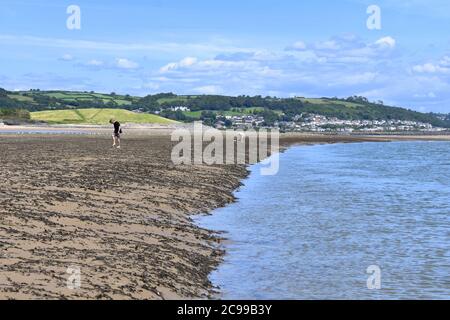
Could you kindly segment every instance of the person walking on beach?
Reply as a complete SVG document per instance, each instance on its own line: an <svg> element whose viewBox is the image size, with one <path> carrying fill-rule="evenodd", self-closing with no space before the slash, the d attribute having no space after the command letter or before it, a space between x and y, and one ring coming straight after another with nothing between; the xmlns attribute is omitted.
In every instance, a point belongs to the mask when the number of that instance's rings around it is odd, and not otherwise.
<svg viewBox="0 0 450 320"><path fill-rule="evenodd" d="M119 122L114 120L115 119L111 119L110 121L111 125L112 123L114 128L113 137L113 146L111 147L116 147L116 145L119 150L121 148L120 143L120 134L122 133L121 126Z"/></svg>

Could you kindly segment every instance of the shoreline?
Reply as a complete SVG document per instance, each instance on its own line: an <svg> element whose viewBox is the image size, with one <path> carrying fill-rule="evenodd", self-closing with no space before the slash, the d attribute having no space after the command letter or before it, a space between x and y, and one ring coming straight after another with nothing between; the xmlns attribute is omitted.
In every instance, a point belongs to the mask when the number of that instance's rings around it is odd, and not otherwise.
<svg viewBox="0 0 450 320"><path fill-rule="evenodd" d="M165 131L145 132L124 140L124 151L110 150L108 136L36 135L0 135L0 148L3 154L4 166L0 176L7 184L0 187L2 195L0 245L6 254L1 256L0 299L55 299L63 297L70 299L204 299L213 298L218 293L209 280L209 274L220 265L225 253L222 247L222 234L197 227L192 217L197 214L210 214L213 210L236 201L234 193L249 174L248 166L190 166L174 167L170 162L170 139ZM304 145L326 143L381 142L421 139L382 137L305 135L281 136L280 145L283 149L298 144ZM64 286L67 279L66 267L79 264L81 269L82 285L79 290L69 290Z"/></svg>
<svg viewBox="0 0 450 320"><path fill-rule="evenodd" d="M361 142L394 140L392 141L415 140L434 140L445 141L450 140L450 131L441 133L431 132L397 132L367 133L360 132L351 134L343 133L337 133L293 132L280 133L280 138L285 141L296 140L317 142L322 141L326 142L339 140L344 142L361 141ZM17 132L23 132L31 134L46 134L54 132L58 134L65 131L67 135L72 135L76 133L86 133L94 135L111 135L111 125L55 124L36 124L34 125L0 125L0 135L5 134L14 134ZM171 125L159 124L139 124L125 123L121 125L127 133L133 136L148 135L168 135L175 129L192 128L192 124L175 124Z"/></svg>

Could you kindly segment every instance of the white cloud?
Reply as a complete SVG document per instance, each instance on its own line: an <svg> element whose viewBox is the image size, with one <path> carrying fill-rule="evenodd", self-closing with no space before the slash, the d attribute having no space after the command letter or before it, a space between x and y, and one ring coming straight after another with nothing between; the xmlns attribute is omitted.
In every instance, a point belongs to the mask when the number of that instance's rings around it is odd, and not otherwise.
<svg viewBox="0 0 450 320"><path fill-rule="evenodd" d="M437 97L437 96L434 92L430 92L426 94L414 94L413 97L416 98L428 98L426 99L430 98L433 99Z"/></svg>
<svg viewBox="0 0 450 320"><path fill-rule="evenodd" d="M396 45L396 40L393 38L389 36L381 38L375 42L375 44L381 47L394 48Z"/></svg>
<svg viewBox="0 0 450 320"><path fill-rule="evenodd" d="M116 67L117 67L121 69L137 69L139 66L139 64L133 61L129 60L125 58L119 58L117 59L116 60Z"/></svg>
<svg viewBox="0 0 450 320"><path fill-rule="evenodd" d="M160 72L163 73L178 69L179 68L189 67L193 65L198 62L197 58L193 57L187 57L178 62L173 62L166 65L160 68Z"/></svg>
<svg viewBox="0 0 450 320"><path fill-rule="evenodd" d="M402 51L396 50L397 42L392 36L379 37L370 42L353 35L345 35L308 43L300 41L276 49L276 43L264 48L234 47L227 43L217 43L211 47L200 43L185 46L181 43L147 44L128 44L78 41L74 44L60 40L54 42L33 38L32 45L41 45L61 47L73 47L109 51L108 55L102 55L99 51L90 55L104 60L94 60L77 65L85 68L89 66L107 69L136 82L127 81L128 85L141 94L152 92L165 92L215 94L253 94L286 96L300 91L305 96L345 96L362 93L370 93L369 98L376 100L380 99L386 102L407 101L418 101L422 102L437 101L433 96L443 99L449 95L444 92L448 89L449 80L444 74L450 67L450 56L430 62L425 60L405 73L405 60ZM142 50L144 54L159 52L147 60L141 59L139 63L129 60L139 56L137 52L131 53L125 50ZM135 72L122 72L118 70L139 68L142 63L142 68ZM0 43L14 41L0 36ZM108 60L110 52L120 59ZM437 78L428 82L420 78ZM165 63L154 64L161 60Z"/></svg>
<svg viewBox="0 0 450 320"><path fill-rule="evenodd" d="M183 67L188 67L193 65L197 62L197 58L193 57L188 57L180 61L180 66Z"/></svg>
<svg viewBox="0 0 450 320"><path fill-rule="evenodd" d="M255 50L247 48L235 46L213 39L203 42L193 42L189 43L183 42L150 42L146 43L142 42L137 43L127 42L110 42L83 40L67 39L62 38L38 37L25 35L23 36L4 34L0 34L0 44L5 45L13 45L31 47L39 47L58 48L83 50L113 52L125 52L136 51L149 52L149 51L166 54L171 53L177 54L180 52L195 52L195 54L234 52L240 51L245 52Z"/></svg>
<svg viewBox="0 0 450 320"><path fill-rule="evenodd" d="M450 67L450 56L445 56L441 59L440 64L441 66L446 67Z"/></svg>
<svg viewBox="0 0 450 320"><path fill-rule="evenodd" d="M302 51L307 49L307 45L302 41L298 41L293 44L287 47L286 50L291 51L289 50L298 51Z"/></svg>
<svg viewBox="0 0 450 320"><path fill-rule="evenodd" d="M259 71L267 73L269 68L266 66L261 65L261 61L247 60L243 60L235 61L214 59L210 59L200 60L196 58L192 57L188 57L176 62L171 62L160 68L160 73L181 72L193 72L208 73L215 72L213 73L222 72L241 72L245 70L250 71Z"/></svg>
<svg viewBox="0 0 450 320"><path fill-rule="evenodd" d="M438 64L428 63L426 63L422 65L417 65L412 68L413 71L419 73L448 73L450 72L450 68L445 67Z"/></svg>
<svg viewBox="0 0 450 320"><path fill-rule="evenodd" d="M60 59L60 60L67 61L71 61L75 58L71 55L69 54L64 54Z"/></svg>
<svg viewBox="0 0 450 320"><path fill-rule="evenodd" d="M165 64L152 76L153 80L163 76L164 81L155 81L161 84L161 90L171 91L175 88L180 88L178 92L195 92L217 94L258 94L265 95L271 92L283 97L301 89L307 96L321 96L326 92L333 96L347 96L360 92L365 92L388 82L397 68L391 66L397 63L394 50L395 40L391 37L380 38L375 42L364 41L355 35L344 35L311 44L303 43L298 43L279 50L269 50L239 51L228 53L224 52L211 58L203 58L188 56L182 59ZM379 91L376 98L384 100L383 91ZM380 69L380 64L384 65L387 69Z"/></svg>
<svg viewBox="0 0 450 320"><path fill-rule="evenodd" d="M332 85L347 86L352 86L365 84L370 83L376 80L378 74L374 72L364 72L366 73L362 73L354 74L344 75L335 79L331 79L330 83L328 84Z"/></svg>
<svg viewBox="0 0 450 320"><path fill-rule="evenodd" d="M108 69L115 70L113 69L129 70L133 70L139 68L139 64L135 62L125 58L118 58L113 61L107 61L96 59L91 59L83 63L76 64L79 66L95 69Z"/></svg>
<svg viewBox="0 0 450 320"><path fill-rule="evenodd" d="M327 41L319 42L315 44L316 49L325 50L336 50L340 49L340 47L338 43L334 40L329 40Z"/></svg>
<svg viewBox="0 0 450 320"><path fill-rule="evenodd" d="M86 64L86 65L91 66L99 67L104 65L104 62L100 60L92 59L93 60L89 60Z"/></svg>
<svg viewBox="0 0 450 320"><path fill-rule="evenodd" d="M335 36L328 40L316 42L314 45L305 45L306 49L302 50L293 50L291 46L286 48L290 55L295 57L298 60L307 63L320 63L321 65L342 64L374 64L393 55L396 44L396 40L389 36L381 38L374 42L370 43L364 41L355 35L351 34L343 34L345 35ZM282 56L277 58L286 60L286 56Z"/></svg>
<svg viewBox="0 0 450 320"><path fill-rule="evenodd" d="M222 91L221 87L216 85L206 85L208 86L203 86L195 88L194 91L201 94L212 94L212 95L216 94L220 94Z"/></svg>
<svg viewBox="0 0 450 320"><path fill-rule="evenodd" d="M158 90L160 87L161 86L157 83L153 82L149 82L144 84L143 83L142 88L154 90Z"/></svg>

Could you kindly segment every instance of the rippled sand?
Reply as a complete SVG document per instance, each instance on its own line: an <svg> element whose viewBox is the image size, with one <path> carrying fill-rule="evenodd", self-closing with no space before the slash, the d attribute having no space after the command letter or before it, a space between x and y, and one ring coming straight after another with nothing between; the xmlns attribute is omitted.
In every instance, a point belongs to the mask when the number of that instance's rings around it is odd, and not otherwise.
<svg viewBox="0 0 450 320"><path fill-rule="evenodd" d="M187 213L204 212L233 200L232 191L239 186L240 178L246 174L245 168L236 166L218 167L174 167L170 160L171 143L168 137L136 138L126 140L122 150L111 149L109 139L97 137L39 137L35 136L13 137L0 137L1 181L0 194L0 298L78 298L153 299L208 296L211 288L207 275L218 263L222 254L214 245L217 240L208 232L193 225ZM65 272L69 266L78 266L81 271L81 289L69 290L66 285L69 274Z"/></svg>

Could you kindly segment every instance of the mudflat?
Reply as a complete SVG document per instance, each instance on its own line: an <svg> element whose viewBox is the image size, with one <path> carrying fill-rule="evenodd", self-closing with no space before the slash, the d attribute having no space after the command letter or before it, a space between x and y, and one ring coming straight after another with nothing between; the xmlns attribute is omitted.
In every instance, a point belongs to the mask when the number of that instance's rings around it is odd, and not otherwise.
<svg viewBox="0 0 450 320"><path fill-rule="evenodd" d="M105 135L80 136L64 135L0 135L1 182L0 187L0 299L154 299L209 298L215 292L208 279L209 273L220 263L224 253L220 245L221 235L199 228L192 221L191 214L204 213L234 201L233 192L248 173L244 165L221 165L174 166L170 157L173 145L168 134L153 134L128 137L123 141L123 150L112 149L110 138ZM393 137L361 137L302 135L282 136L282 145L297 143L321 143L375 141L387 141ZM80 270L80 286L70 290L71 270Z"/></svg>
<svg viewBox="0 0 450 320"><path fill-rule="evenodd" d="M222 253L215 244L218 238L194 225L188 214L205 212L233 201L232 191L239 186L241 178L247 174L244 166L173 166L170 156L172 142L168 136L153 136L149 138L128 138L122 150L112 149L109 137L43 136L0 136L1 179L0 190L0 299L57 298L82 299L174 299L182 297L207 297L212 290L207 276L220 260ZM67 285L70 275L67 271L71 266L80 268L81 283L80 289L70 290Z"/></svg>

